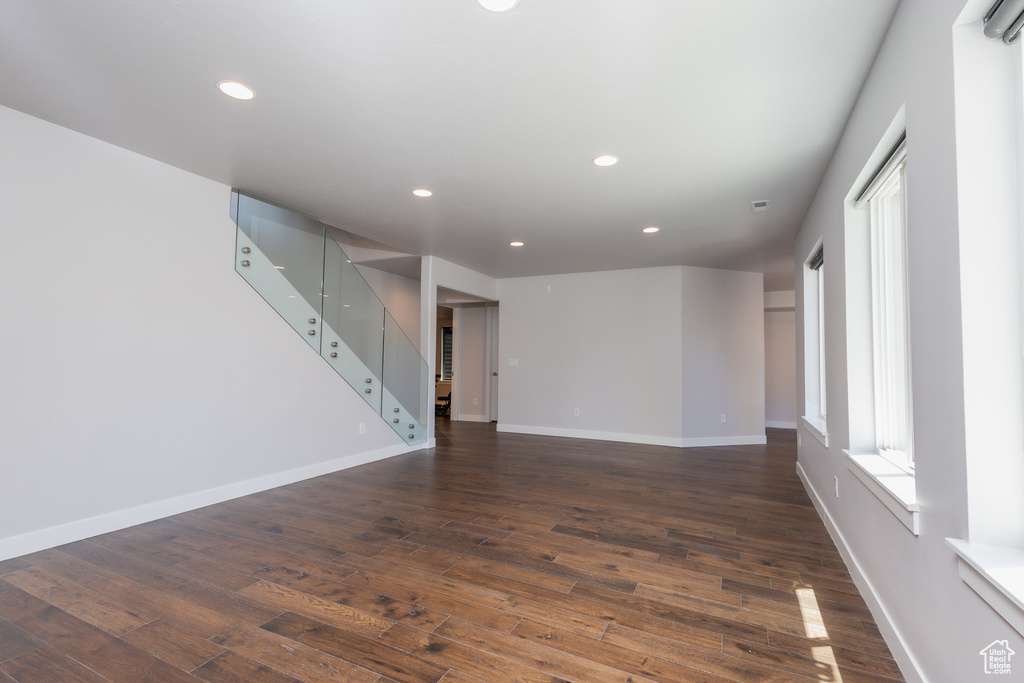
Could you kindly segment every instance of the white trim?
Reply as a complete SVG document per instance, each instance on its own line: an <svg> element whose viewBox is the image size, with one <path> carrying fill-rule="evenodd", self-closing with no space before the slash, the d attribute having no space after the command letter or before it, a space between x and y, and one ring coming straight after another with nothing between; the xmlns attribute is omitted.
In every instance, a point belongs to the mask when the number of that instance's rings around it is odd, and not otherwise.
<svg viewBox="0 0 1024 683"><path fill-rule="evenodd" d="M498 422L497 431L501 432L609 441L678 447L734 446L735 445L766 445L766 436L736 436L679 438L662 436L572 429L538 426L512 425Z"/></svg>
<svg viewBox="0 0 1024 683"><path fill-rule="evenodd" d="M766 428L773 428L786 429L797 430L797 423L794 421L766 421L765 424Z"/></svg>
<svg viewBox="0 0 1024 683"><path fill-rule="evenodd" d="M801 421L806 430L823 446L827 448L829 444L828 439L827 426L823 424L820 425L807 416L802 416Z"/></svg>
<svg viewBox="0 0 1024 683"><path fill-rule="evenodd" d="M947 538L946 542L958 555L960 577L1020 634L1024 636L1024 551L969 543L963 540Z"/></svg>
<svg viewBox="0 0 1024 683"><path fill-rule="evenodd" d="M803 468L798 460L796 467L797 473L846 565L855 584L863 597L903 675L909 683L928 683L923 673L923 669L907 647L907 642L897 628L874 586L857 561L845 539Z"/></svg>
<svg viewBox="0 0 1024 683"><path fill-rule="evenodd" d="M694 437L681 439L683 448L696 447L734 446L743 445L765 445L767 442L766 436L762 435L738 436L708 437Z"/></svg>
<svg viewBox="0 0 1024 683"><path fill-rule="evenodd" d="M460 421L477 422L486 423L490 421L486 415L460 414L453 420Z"/></svg>
<svg viewBox="0 0 1024 683"><path fill-rule="evenodd" d="M0 539L0 561L111 532L244 496L361 465L423 449L423 444L412 446L398 445L343 457L332 460L150 503L11 537Z"/></svg>
<svg viewBox="0 0 1024 683"><path fill-rule="evenodd" d="M847 468L860 481L892 512L894 516L916 536L920 533L919 507L916 497L916 482L914 476L896 466L882 455L876 454L854 454L844 450L847 458Z"/></svg>
<svg viewBox="0 0 1024 683"><path fill-rule="evenodd" d="M646 435L559 428L538 426L514 425L498 422L497 431L501 432L536 435L622 442L678 447L682 447L682 440L678 438L652 435Z"/></svg>

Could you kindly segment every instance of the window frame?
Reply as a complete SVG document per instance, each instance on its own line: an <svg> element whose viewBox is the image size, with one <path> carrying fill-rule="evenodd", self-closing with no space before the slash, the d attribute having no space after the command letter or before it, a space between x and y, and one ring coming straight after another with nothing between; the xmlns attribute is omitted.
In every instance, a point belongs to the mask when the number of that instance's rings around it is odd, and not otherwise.
<svg viewBox="0 0 1024 683"><path fill-rule="evenodd" d="M819 387L818 402L818 416L823 427L827 425L827 403L825 353L825 266L824 262L815 269L817 286L818 306L818 383Z"/></svg>
<svg viewBox="0 0 1024 683"><path fill-rule="evenodd" d="M916 475L902 451L886 447L887 443L879 438L879 416L886 403L878 397L884 385L878 336L879 320L888 317L891 329L893 316L900 321L898 328L906 342L899 373L894 373L890 363L888 376L900 376L908 398L912 390L910 366L909 319L908 215L906 159L907 155L907 130L905 106L901 107L868 159L845 201L844 241L847 348L847 384L849 419L848 446L845 450L848 471L858 480L914 535L920 534L920 507L917 502ZM900 226L897 268L902 289L901 305L887 315L878 304L879 298L885 300L884 291L879 289L877 273L878 253L878 202L875 206L876 220L872 221L872 200L892 195L893 183L900 184L899 201L895 209L891 201L886 215ZM905 433L912 439L912 411L908 403Z"/></svg>
<svg viewBox="0 0 1024 683"><path fill-rule="evenodd" d="M819 240L804 261L803 293L804 297L804 399L803 422L810 434L824 446L828 446L826 349L825 334L825 298L826 290L823 240Z"/></svg>

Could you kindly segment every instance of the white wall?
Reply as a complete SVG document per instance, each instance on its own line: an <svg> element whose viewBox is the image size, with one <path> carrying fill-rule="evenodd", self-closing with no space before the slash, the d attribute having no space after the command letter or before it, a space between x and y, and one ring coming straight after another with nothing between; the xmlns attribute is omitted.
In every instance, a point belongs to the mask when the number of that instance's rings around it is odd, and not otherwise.
<svg viewBox="0 0 1024 683"><path fill-rule="evenodd" d="M763 296L763 274L685 267L680 269L681 281L682 341L682 436L684 445L714 445L718 443L765 443L765 374Z"/></svg>
<svg viewBox="0 0 1024 683"><path fill-rule="evenodd" d="M985 244L995 237L991 225L959 223L953 34L965 0L903 0L795 244L798 265L823 235L826 258L825 331L829 445L827 449L802 428L798 458L809 489L909 680L965 681L984 680L980 650L994 640L1008 639L1013 650L1024 653L1024 640L959 578L955 556L945 543L947 537L964 538L968 531L968 483L971 466L965 404L977 399L965 387L965 353L983 353L979 335L989 334L988 353L1001 353L1003 335L1011 334L1019 347L1019 331L984 331L992 316L978 315L993 296L999 301L994 317L1019 315L1010 299L1017 299L1021 281L983 293L960 288L964 282L983 281L986 266L992 271L1008 250L1006 243ZM859 435L864 396L862 372L851 375L849 353L861 347L864 335L847 321L863 319L862 274L847 269L856 259L856 236L844 236L844 200L884 134L905 104L908 159L907 181L910 332L917 499L920 506L920 535L915 536L848 470L843 452ZM991 435L1012 433L1019 418L1019 389L1013 404L1018 415L1006 424L988 414L983 427ZM797 323L802 332L803 306L802 277L797 273ZM986 263L964 261L970 250L999 257ZM1015 495L1001 499L1015 511L1024 489L1018 488ZM803 361L799 365L800 406L803 401ZM989 372L984 382L999 383L999 371ZM1020 458L1019 436L1011 452ZM803 359L802 334L798 334L799 354ZM984 167L970 171L984 179ZM1010 358L1004 368L1020 367ZM839 497L832 492L838 478ZM1009 49L994 43L989 49ZM1020 255L1013 246L1011 260Z"/></svg>
<svg viewBox="0 0 1024 683"><path fill-rule="evenodd" d="M0 107L0 223L3 227L4 266L0 271L0 319L4 328L4 354L0 359L4 412L0 441L0 558L9 557L404 450L401 440L369 408L233 270L234 227L229 217L229 188L20 113ZM367 423L367 434L357 435L359 422Z"/></svg>
<svg viewBox="0 0 1024 683"><path fill-rule="evenodd" d="M765 333L765 426L771 427L795 429L797 425L796 358L796 320L794 291L781 292L766 292L764 317Z"/></svg>
<svg viewBox="0 0 1024 683"><path fill-rule="evenodd" d="M482 306L463 306L455 309L455 333L458 337L457 343L458 353L455 371L456 392L458 399L458 412L457 419L467 421L488 422L490 417L486 414L488 385L487 378L489 372L487 346L487 308Z"/></svg>
<svg viewBox="0 0 1024 683"><path fill-rule="evenodd" d="M764 378L762 288L760 275L697 268L673 267L507 279L499 281L500 306L499 355L499 430L617 440L682 446L703 443L750 443L764 440ZM727 413L727 423L721 424L719 414Z"/></svg>

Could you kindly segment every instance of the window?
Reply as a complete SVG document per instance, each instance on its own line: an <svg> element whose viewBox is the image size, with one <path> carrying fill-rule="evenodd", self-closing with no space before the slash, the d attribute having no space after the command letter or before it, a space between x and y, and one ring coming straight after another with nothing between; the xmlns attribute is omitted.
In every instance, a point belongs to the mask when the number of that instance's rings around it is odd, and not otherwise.
<svg viewBox="0 0 1024 683"><path fill-rule="evenodd" d="M915 535L920 533L920 511L913 462L908 308L906 126L905 110L902 106L848 196L845 212L847 348L849 407L849 449L845 449L848 470Z"/></svg>
<svg viewBox="0 0 1024 683"><path fill-rule="evenodd" d="M817 310L818 364L818 416L822 425L826 424L827 420L825 353L824 343L825 335L824 323L825 297L825 272L823 260L823 251L819 249L816 266L811 266L816 275L817 300L818 304Z"/></svg>
<svg viewBox="0 0 1024 683"><path fill-rule="evenodd" d="M804 349L805 367L804 422L810 429L810 433L827 447L827 421L825 351L825 273L823 245L819 243L805 262L804 275Z"/></svg>
<svg viewBox="0 0 1024 683"><path fill-rule="evenodd" d="M865 196L870 215L871 267L872 357L874 388L875 443L878 453L898 467L913 471L910 389L907 300L905 172L906 168L905 142L901 142L890 156L878 177Z"/></svg>
<svg viewBox="0 0 1024 683"><path fill-rule="evenodd" d="M442 358L441 377L441 381L452 381L452 375L453 327L445 325L442 329L442 335L441 354Z"/></svg>

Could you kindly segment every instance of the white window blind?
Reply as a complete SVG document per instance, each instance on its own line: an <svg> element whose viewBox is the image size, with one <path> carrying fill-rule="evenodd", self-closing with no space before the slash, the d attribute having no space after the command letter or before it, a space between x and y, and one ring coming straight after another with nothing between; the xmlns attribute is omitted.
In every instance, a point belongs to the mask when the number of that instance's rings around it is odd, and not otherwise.
<svg viewBox="0 0 1024 683"><path fill-rule="evenodd" d="M889 164L891 169L867 198L871 214L872 318L875 424L876 441L879 453L898 466L908 469L913 468L907 283L905 184L906 157L902 150L894 162Z"/></svg>

